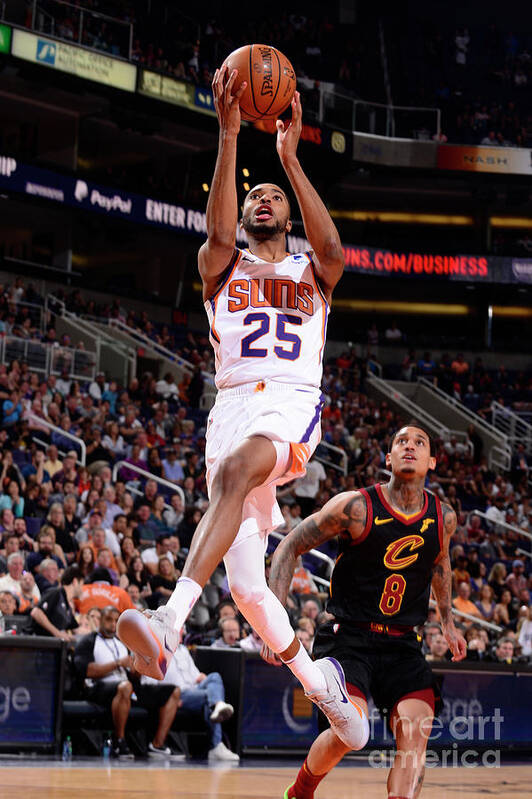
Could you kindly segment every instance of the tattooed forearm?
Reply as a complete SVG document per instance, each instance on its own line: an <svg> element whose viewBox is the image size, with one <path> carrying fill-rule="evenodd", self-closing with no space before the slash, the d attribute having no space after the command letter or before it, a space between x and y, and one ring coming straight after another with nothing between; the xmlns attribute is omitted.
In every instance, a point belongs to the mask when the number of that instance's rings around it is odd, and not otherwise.
<svg viewBox="0 0 532 799"><path fill-rule="evenodd" d="M278 546L273 556L269 581L270 588L283 604L285 604L291 582L298 557L321 543L325 539L322 532L311 516L299 524Z"/></svg>
<svg viewBox="0 0 532 799"><path fill-rule="evenodd" d="M449 558L449 545L450 539L456 528L456 515L453 509L447 505L442 505L443 519L443 545L440 557L433 568L432 575L432 587L441 617L442 621L444 625L452 621L452 603L451 599L452 587L452 579L451 566Z"/></svg>

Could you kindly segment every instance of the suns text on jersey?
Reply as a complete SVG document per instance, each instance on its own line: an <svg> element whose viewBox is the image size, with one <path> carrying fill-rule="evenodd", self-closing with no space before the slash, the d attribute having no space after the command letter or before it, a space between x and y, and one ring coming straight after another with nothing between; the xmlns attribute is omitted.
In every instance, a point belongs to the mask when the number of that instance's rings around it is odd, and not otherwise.
<svg viewBox="0 0 532 799"><path fill-rule="evenodd" d="M314 289L311 284L304 282L296 282L287 278L238 278L230 282L228 288L228 311L232 313L243 311L250 307L255 308L272 307L282 309L298 310L310 316L314 313Z"/></svg>

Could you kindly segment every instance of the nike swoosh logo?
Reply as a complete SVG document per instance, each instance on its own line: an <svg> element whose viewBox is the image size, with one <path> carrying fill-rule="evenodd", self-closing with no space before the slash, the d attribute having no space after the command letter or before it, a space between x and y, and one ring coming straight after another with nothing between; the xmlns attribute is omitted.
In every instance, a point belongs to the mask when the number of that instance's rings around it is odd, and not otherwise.
<svg viewBox="0 0 532 799"><path fill-rule="evenodd" d="M341 685L337 678L335 676L335 680L337 684L340 689L340 694L341 692L342 697L341 701L344 703L348 703L349 700L347 698L344 693Z"/></svg>
<svg viewBox="0 0 532 799"><path fill-rule="evenodd" d="M386 524L393 521L393 517L383 519L379 519L377 516L374 521L375 525L380 526L378 525Z"/></svg>

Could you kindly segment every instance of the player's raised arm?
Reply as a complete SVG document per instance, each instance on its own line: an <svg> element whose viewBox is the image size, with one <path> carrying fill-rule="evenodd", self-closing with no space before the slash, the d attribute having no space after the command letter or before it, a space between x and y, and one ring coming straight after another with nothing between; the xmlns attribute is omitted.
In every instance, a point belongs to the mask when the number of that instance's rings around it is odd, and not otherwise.
<svg viewBox="0 0 532 799"><path fill-rule="evenodd" d="M269 587L282 603L285 604L298 557L337 535L346 535L354 539L363 533L366 522L366 502L362 494L355 492L347 492L338 495L327 502L322 509L302 521L278 545L273 556L269 581Z"/></svg>
<svg viewBox="0 0 532 799"><path fill-rule="evenodd" d="M316 269L322 286L329 301L333 290L342 275L344 267L344 256L338 232L323 202L303 171L296 154L302 127L302 111L299 92L295 92L291 105L292 117L290 122L277 121L277 149L281 162L297 198L304 225L305 233L317 258Z"/></svg>
<svg viewBox="0 0 532 799"><path fill-rule="evenodd" d="M216 290L220 277L230 262L234 252L238 211L235 170L236 164L237 136L240 130L241 118L239 106L239 100L247 84L243 82L236 93L232 95L232 88L238 73L234 69L230 75L226 67L223 71L216 70L212 85L214 101L220 127L217 159L206 211L207 240L199 250L198 259L199 271L202 278L204 299L208 298Z"/></svg>
<svg viewBox="0 0 532 799"><path fill-rule="evenodd" d="M432 574L432 588L440 613L442 624L442 632L448 644L453 656L452 661L460 661L466 656L467 646L466 641L456 628L453 621L451 596L452 582L452 575L449 554L449 542L456 528L457 521L455 511L445 503L442 507L443 515L443 542L442 551L434 563Z"/></svg>

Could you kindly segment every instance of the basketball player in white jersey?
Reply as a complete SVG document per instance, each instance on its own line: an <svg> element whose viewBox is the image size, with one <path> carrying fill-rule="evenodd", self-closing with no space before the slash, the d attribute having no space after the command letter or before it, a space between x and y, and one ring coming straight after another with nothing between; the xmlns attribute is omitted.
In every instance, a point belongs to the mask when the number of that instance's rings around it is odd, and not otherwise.
<svg viewBox="0 0 532 799"><path fill-rule="evenodd" d="M141 634L128 635L129 624L119 625L119 635L135 653L137 670L162 680L179 632L209 578L223 557L233 598L251 626L301 681L307 695L325 712L338 736L351 748L362 748L369 734L366 717L347 694L342 667L330 657L314 663L295 636L284 608L267 586L264 571L264 556L268 533L283 521L276 501L275 486L305 474L305 465L320 440L321 382L324 339L332 291L343 273L344 259L338 232L319 196L303 172L296 153L302 125L302 111L298 92L293 98L291 123L277 122L277 152L295 194L312 251L288 255L285 238L291 228L290 207L284 190L267 182L253 188L245 198L240 224L247 234L250 248L241 251L235 246L238 211L235 171L238 134L241 122L239 100L246 83L232 96L236 72L215 73L212 89L220 127L218 155L206 212L208 238L199 251L199 269L203 284L203 297L210 324L210 336L216 357L217 400L208 420L206 458L210 505L196 531L182 575L166 606L138 622Z"/></svg>

